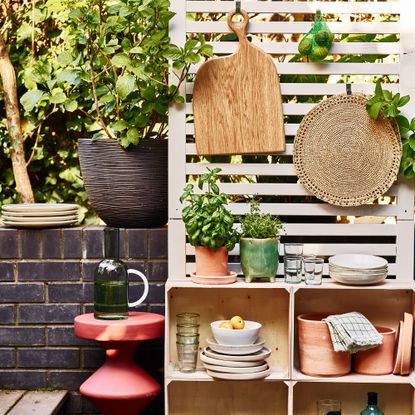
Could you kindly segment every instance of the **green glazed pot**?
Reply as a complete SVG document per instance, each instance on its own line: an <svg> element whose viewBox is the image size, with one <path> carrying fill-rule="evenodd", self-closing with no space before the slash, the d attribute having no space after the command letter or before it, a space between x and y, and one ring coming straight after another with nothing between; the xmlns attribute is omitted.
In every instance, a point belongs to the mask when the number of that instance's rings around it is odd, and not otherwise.
<svg viewBox="0 0 415 415"><path fill-rule="evenodd" d="M242 270L245 277L245 282L252 282L253 279L267 279L271 282L275 282L275 278L278 266L279 259L278 246L279 237L274 238L261 239L245 238L241 238L240 243L240 258Z"/></svg>

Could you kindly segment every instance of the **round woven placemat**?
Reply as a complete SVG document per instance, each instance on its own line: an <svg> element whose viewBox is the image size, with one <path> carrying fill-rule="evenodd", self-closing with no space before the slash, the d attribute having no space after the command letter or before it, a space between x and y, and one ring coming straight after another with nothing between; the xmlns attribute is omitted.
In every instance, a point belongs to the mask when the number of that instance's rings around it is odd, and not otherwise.
<svg viewBox="0 0 415 415"><path fill-rule="evenodd" d="M397 178L402 151L400 135L392 122L382 113L377 120L370 119L366 109L367 99L361 95L336 95L324 101L315 107L303 118L294 141L294 162L300 182L312 193L318 198L331 204L341 206L356 206L371 202L385 193Z"/></svg>

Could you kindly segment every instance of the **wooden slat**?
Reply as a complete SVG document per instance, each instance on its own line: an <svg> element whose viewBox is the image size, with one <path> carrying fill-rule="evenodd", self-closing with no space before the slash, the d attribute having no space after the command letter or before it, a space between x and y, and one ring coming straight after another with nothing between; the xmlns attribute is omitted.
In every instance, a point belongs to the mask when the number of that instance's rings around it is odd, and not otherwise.
<svg viewBox="0 0 415 415"><path fill-rule="evenodd" d="M284 196L288 195L303 196L313 196L305 187L300 184L294 183L220 183L219 186L222 191L230 195L273 195ZM389 195L394 195L397 191L393 185L386 194ZM196 187L195 189L195 193L200 194L204 191Z"/></svg>
<svg viewBox="0 0 415 415"><path fill-rule="evenodd" d="M330 54L383 54L387 55L392 54L399 54L401 50L399 42L334 42L330 49ZM252 44L260 48L264 51L271 54L298 54L298 42L263 42L253 41ZM213 50L215 54L225 54L234 53L238 47L238 42L230 42L206 42L213 46Z"/></svg>
<svg viewBox="0 0 415 415"><path fill-rule="evenodd" d="M285 134L288 136L294 136L298 130L299 124L285 124L284 129L285 127ZM193 135L194 133L194 124L192 123L187 123L186 126L186 135Z"/></svg>
<svg viewBox="0 0 415 415"><path fill-rule="evenodd" d="M320 63L280 63L276 62L275 64L278 72L281 75L287 74L296 75L305 74L328 75L399 75L400 64L386 63ZM190 67L189 73L196 73L201 64L197 64Z"/></svg>
<svg viewBox="0 0 415 415"><path fill-rule="evenodd" d="M187 143L189 144L186 144L186 154L189 155L196 155L196 149L195 144L191 143ZM282 153L279 154L283 155L292 155L293 147L293 145L291 144L286 144L286 151ZM184 142L184 137L183 140Z"/></svg>
<svg viewBox="0 0 415 415"><path fill-rule="evenodd" d="M340 252L345 254L348 253L356 253L356 244L347 244L339 243L341 244L331 243L333 244L323 243L320 244L316 243L304 244L304 254L309 255L313 254L323 256L329 256L338 254ZM362 254L386 256L394 257L396 254L396 244L359 244L359 253ZM186 255L195 255L195 247L189 244L186 244ZM235 255L239 256L240 252L239 243L233 250L229 252L229 255L235 256ZM284 254L284 244L280 243L279 246L279 253L282 257Z"/></svg>
<svg viewBox="0 0 415 415"><path fill-rule="evenodd" d="M245 164L236 164L214 163L186 163L186 174L202 174L206 172L206 167L213 168L221 168L219 175L250 175L291 176L296 175L296 171L293 164L263 164L259 163Z"/></svg>
<svg viewBox="0 0 415 415"><path fill-rule="evenodd" d="M0 415L6 415L9 411L19 400L24 395L25 391L23 390L0 390Z"/></svg>
<svg viewBox="0 0 415 415"><path fill-rule="evenodd" d="M67 396L67 391L28 391L7 415L56 415L60 409Z"/></svg>
<svg viewBox="0 0 415 415"><path fill-rule="evenodd" d="M315 13L318 9L323 13L336 13L345 14L356 13L379 14L399 14L401 9L399 2L343 2L331 2L325 1L305 2L301 1L291 2L275 1L271 2L267 1L241 1L241 8L249 12L262 13ZM189 12L204 12L225 13L235 8L235 4L230 1L210 1L205 0L201 1L188 1L185 9Z"/></svg>
<svg viewBox="0 0 415 415"><path fill-rule="evenodd" d="M382 204L376 205L367 205L356 207L346 207L344 208L323 203L318 203L261 203L261 212L265 213L269 213L273 215L298 216L377 216L381 217L400 216L404 214L402 211L402 207L398 205L386 205ZM248 213L249 209L249 205L245 203L232 203L227 206L234 215L242 215Z"/></svg>
<svg viewBox="0 0 415 415"><path fill-rule="evenodd" d="M281 95L312 95L321 96L337 94L341 94L346 92L346 84L342 83L280 83ZM370 95L374 93L375 83L368 83L362 84L352 83L351 86L352 92L358 92ZM400 84L382 84L382 88L387 89L393 92L399 92ZM193 83L190 82L186 84L186 93L191 94L193 90Z"/></svg>
<svg viewBox="0 0 415 415"><path fill-rule="evenodd" d="M400 33L401 27L398 22L326 22L332 32L336 34L394 34ZM248 27L248 33L262 33L260 34L275 33L291 34L298 33L307 33L312 27L313 22L273 22L251 21ZM232 32L225 21L194 21L188 20L186 24L186 31L189 33L228 33Z"/></svg>

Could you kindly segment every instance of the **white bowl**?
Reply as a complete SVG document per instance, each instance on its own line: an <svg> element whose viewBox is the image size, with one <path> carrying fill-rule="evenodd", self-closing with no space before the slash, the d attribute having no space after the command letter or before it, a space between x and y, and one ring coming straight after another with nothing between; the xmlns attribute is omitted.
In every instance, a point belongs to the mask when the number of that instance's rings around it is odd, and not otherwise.
<svg viewBox="0 0 415 415"><path fill-rule="evenodd" d="M260 328L262 327L260 323L252 321L245 321L245 325L244 329L227 329L219 327L221 323L229 321L230 320L219 320L211 323L211 329L214 337L217 342L222 345L240 345L242 346L254 344L257 339L259 335Z"/></svg>
<svg viewBox="0 0 415 415"><path fill-rule="evenodd" d="M372 269L384 268L389 264L384 258L376 256L363 254L339 254L341 255L336 255L329 258L329 264L338 267L353 269Z"/></svg>

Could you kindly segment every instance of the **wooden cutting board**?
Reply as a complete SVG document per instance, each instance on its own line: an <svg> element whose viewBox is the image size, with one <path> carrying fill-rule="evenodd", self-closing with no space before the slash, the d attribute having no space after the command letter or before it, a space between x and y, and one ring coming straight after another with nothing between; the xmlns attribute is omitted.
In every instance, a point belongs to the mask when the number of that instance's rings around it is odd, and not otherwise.
<svg viewBox="0 0 415 415"><path fill-rule="evenodd" d="M242 9L241 14L244 20L239 26L231 20L237 11L229 12L227 20L228 26L238 36L239 47L236 53L226 57L210 59L201 66L196 75L193 94L193 106L195 135L197 154L202 155L250 154L271 154L285 151L285 144L284 123L279 78L272 58L260 49L250 44L246 36L246 29L249 22L248 14Z"/></svg>

